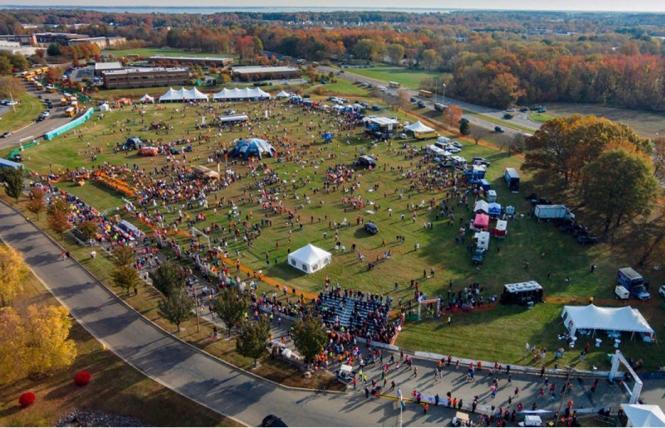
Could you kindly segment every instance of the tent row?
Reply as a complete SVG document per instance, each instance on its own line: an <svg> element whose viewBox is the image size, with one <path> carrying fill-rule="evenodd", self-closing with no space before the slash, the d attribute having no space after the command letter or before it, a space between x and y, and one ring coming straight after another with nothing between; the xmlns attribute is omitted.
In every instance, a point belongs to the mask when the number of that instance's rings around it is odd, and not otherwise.
<svg viewBox="0 0 665 428"><path fill-rule="evenodd" d="M258 100L266 100L271 98L271 95L260 88L233 88L231 89L225 88L211 96L213 100L222 101ZM199 91L197 88L188 89L184 88L176 89L171 88L159 98L160 102L207 101L209 101L209 96ZM140 100L143 102L152 102L146 99L147 95Z"/></svg>

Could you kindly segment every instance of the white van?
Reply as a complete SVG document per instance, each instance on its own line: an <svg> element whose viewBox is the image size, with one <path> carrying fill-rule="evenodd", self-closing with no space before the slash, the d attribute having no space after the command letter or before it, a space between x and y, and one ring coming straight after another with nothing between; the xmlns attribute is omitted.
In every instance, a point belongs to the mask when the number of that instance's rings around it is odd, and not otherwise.
<svg viewBox="0 0 665 428"><path fill-rule="evenodd" d="M629 291L623 286L620 285L616 286L614 291L617 298L621 300L628 300L630 296L630 295Z"/></svg>

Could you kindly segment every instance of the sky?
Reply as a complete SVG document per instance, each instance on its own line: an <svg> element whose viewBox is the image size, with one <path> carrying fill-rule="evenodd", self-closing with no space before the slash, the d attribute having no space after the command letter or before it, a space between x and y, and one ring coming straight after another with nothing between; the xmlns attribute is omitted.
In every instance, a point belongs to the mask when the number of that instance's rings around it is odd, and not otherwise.
<svg viewBox="0 0 665 428"><path fill-rule="evenodd" d="M349 8L425 8L500 9L545 10L626 11L636 11L665 12L665 0L549 0L545 1L523 0L411 0L407 2L403 0L248 0L241 2L227 0L196 0L195 5L199 7L306 7ZM37 5L106 6L120 7L129 6L171 6L175 7L192 6L191 1L181 0L115 0L111 3L107 0L0 0L0 6L5 5Z"/></svg>

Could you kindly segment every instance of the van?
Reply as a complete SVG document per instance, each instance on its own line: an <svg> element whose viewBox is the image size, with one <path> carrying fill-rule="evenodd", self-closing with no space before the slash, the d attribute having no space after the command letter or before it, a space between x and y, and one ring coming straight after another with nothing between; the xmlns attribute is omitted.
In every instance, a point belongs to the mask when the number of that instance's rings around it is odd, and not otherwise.
<svg viewBox="0 0 665 428"><path fill-rule="evenodd" d="M630 295L629 291L623 286L620 285L616 286L614 292L616 297L620 300L628 300L630 296Z"/></svg>
<svg viewBox="0 0 665 428"><path fill-rule="evenodd" d="M640 300L649 300L651 296L647 288L647 284L642 275L630 267L618 269L616 281L617 285L620 285L627 289L631 295Z"/></svg>

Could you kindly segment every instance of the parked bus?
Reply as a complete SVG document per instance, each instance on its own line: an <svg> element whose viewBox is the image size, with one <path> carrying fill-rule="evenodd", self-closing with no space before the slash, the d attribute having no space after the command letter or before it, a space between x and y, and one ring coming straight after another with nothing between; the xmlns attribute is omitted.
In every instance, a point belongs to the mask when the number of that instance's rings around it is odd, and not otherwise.
<svg viewBox="0 0 665 428"><path fill-rule="evenodd" d="M427 98L431 98L433 94L432 93L431 91L425 90L419 90L419 96L422 97Z"/></svg>
<svg viewBox="0 0 665 428"><path fill-rule="evenodd" d="M399 82L391 81L389 83L389 87L392 88L398 88L400 87L400 83Z"/></svg>

